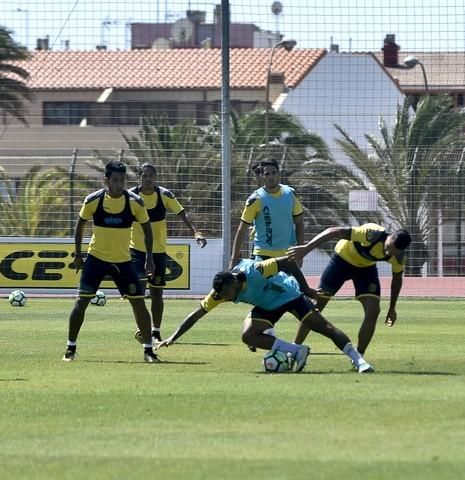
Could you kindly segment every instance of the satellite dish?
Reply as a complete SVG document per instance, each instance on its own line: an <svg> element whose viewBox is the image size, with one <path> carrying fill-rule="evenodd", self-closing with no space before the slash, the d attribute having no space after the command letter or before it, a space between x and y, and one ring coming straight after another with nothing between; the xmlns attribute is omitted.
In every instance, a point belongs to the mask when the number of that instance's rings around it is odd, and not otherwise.
<svg viewBox="0 0 465 480"><path fill-rule="evenodd" d="M177 43L183 43L188 42L191 38L193 34L194 28L192 22L187 19L179 19L173 24L172 31L172 36L173 40Z"/></svg>
<svg viewBox="0 0 465 480"><path fill-rule="evenodd" d="M282 3L278 1L274 1L271 6L271 10L274 15L279 15L282 13L283 7Z"/></svg>

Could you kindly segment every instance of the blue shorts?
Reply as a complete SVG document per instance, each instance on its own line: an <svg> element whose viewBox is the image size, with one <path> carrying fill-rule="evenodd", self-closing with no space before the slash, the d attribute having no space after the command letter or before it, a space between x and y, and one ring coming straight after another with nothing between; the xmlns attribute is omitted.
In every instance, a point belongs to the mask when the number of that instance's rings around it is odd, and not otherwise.
<svg viewBox="0 0 465 480"><path fill-rule="evenodd" d="M333 254L320 279L319 289L321 289L323 294L330 296L335 295L346 281L352 280L355 290L355 296L370 295L380 297L381 292L378 271L376 264L366 267L358 267L349 263L336 254Z"/></svg>
<svg viewBox="0 0 465 480"><path fill-rule="evenodd" d="M81 273L78 295L80 297L93 297L98 289L104 277L109 276L112 278L122 296L131 298L144 297L144 292L136 271L131 261L119 263L112 263L101 260L93 256L88 254Z"/></svg>
<svg viewBox="0 0 465 480"><path fill-rule="evenodd" d="M300 321L314 310L315 306L310 299L303 295L289 302L274 310L267 310L257 306L253 308L249 314L249 317L253 320L265 320L274 326L285 313L290 313Z"/></svg>
<svg viewBox="0 0 465 480"><path fill-rule="evenodd" d="M147 279L146 270L145 272L146 253L135 249L130 249L132 260L140 280L149 282L149 287L156 288L164 287L166 284L165 277L166 273L167 253L153 253L153 259L155 267L155 274Z"/></svg>

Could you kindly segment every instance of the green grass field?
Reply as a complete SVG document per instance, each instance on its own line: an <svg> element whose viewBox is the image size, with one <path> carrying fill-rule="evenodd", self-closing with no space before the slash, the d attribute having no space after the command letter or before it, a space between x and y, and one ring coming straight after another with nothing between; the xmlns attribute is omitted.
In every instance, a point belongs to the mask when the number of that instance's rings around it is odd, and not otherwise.
<svg viewBox="0 0 465 480"><path fill-rule="evenodd" d="M361 375L350 371L349 361L326 339L313 333L309 341L313 354L303 374L268 375L261 372L261 353L251 353L240 341L240 330L247 306L224 305L203 319L175 345L161 352L163 364L153 365L142 363L142 348L132 339L135 326L128 303L112 298L104 308L91 306L78 343L79 360L69 364L61 361L66 341L68 315L72 299L31 299L25 308L13 308L2 298L0 317L0 478L5 479L174 479L387 479L460 479L465 477L465 330L463 301L400 301L398 326L387 328L381 322L367 358L378 369L374 375ZM329 306L325 315L355 339L362 311L356 301L339 300ZM185 315L197 306L198 301L168 300L165 307L164 335L171 333ZM298 323L287 316L276 327L281 337L291 340Z"/></svg>

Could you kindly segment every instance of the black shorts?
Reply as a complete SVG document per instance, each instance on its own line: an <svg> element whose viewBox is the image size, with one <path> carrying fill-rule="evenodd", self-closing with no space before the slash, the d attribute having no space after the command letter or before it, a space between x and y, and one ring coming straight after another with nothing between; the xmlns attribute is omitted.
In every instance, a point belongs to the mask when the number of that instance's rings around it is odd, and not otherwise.
<svg viewBox="0 0 465 480"><path fill-rule="evenodd" d="M153 253L153 259L155 267L155 273L152 277L148 278L149 287L154 288L160 288L166 286L165 275L166 273L167 253ZM139 278L143 281L147 281L147 277L145 269L146 253L135 249L130 249L131 257Z"/></svg>
<svg viewBox="0 0 465 480"><path fill-rule="evenodd" d="M112 263L101 260L93 256L88 254L81 273L78 295L80 297L93 297L105 276L110 276L113 280L122 296L131 298L144 297L144 292L136 271L132 262L130 261L118 263Z"/></svg>
<svg viewBox="0 0 465 480"><path fill-rule="evenodd" d="M356 267L347 262L336 254L333 254L320 279L319 289L323 291L322 293L331 296L335 295L346 281L352 280L355 290L355 296L358 297L364 295L371 295L379 297L381 292L378 272L376 264L368 267Z"/></svg>
<svg viewBox="0 0 465 480"><path fill-rule="evenodd" d="M300 321L314 310L315 306L309 298L303 295L289 302L274 310L266 310L257 306L253 308L249 314L249 318L253 320L265 320L274 326L285 313L290 313Z"/></svg>

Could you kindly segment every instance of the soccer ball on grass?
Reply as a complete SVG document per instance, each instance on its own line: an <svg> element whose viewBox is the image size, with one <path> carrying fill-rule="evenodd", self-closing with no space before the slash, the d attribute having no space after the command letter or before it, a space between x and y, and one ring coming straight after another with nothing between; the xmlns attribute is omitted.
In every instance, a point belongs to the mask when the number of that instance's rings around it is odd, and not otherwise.
<svg viewBox="0 0 465 480"><path fill-rule="evenodd" d="M106 303L107 302L105 293L103 291L99 290L98 289L94 297L92 298L90 303L93 305L100 306L104 306Z"/></svg>
<svg viewBox="0 0 465 480"><path fill-rule="evenodd" d="M271 350L264 355L263 360L263 365L265 373L284 373L289 372L292 368L292 357L284 352L277 350Z"/></svg>
<svg viewBox="0 0 465 480"><path fill-rule="evenodd" d="M15 307L20 307L25 306L27 301L27 297L25 293L20 290L16 290L11 292L8 298L10 304Z"/></svg>

